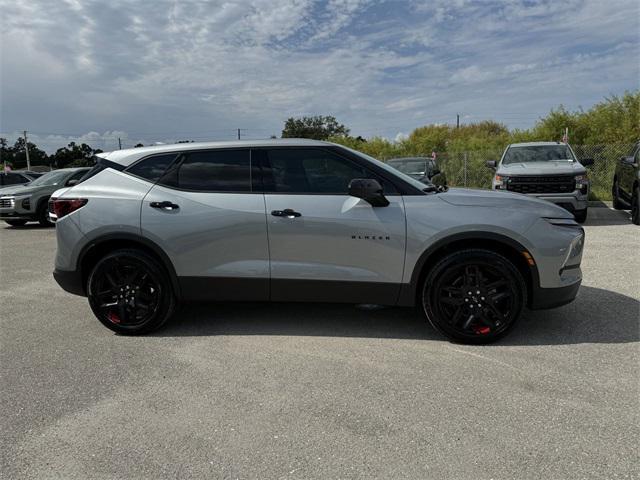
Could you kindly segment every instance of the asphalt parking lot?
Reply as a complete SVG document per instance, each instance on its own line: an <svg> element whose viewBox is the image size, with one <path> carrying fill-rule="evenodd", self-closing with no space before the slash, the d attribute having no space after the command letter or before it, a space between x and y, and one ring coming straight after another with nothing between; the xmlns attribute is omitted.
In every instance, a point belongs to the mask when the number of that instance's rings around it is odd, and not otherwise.
<svg viewBox="0 0 640 480"><path fill-rule="evenodd" d="M261 304L192 306L183 308L168 328L148 337L120 337L95 321L85 299L64 293L50 276L56 241L54 229L0 227L0 267L2 471L3 478L402 478L637 478L640 474L640 358L639 351L640 283L640 228L631 224L626 213L594 207L588 220L583 286L576 302L552 311L528 312L511 336L496 345L481 347L458 346L445 341L411 310L393 308L368 311L348 305Z"/></svg>

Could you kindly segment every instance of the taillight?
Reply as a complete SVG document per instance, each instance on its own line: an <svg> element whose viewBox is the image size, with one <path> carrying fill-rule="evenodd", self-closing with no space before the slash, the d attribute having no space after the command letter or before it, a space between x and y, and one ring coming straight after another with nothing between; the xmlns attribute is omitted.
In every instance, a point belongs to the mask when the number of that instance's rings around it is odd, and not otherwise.
<svg viewBox="0 0 640 480"><path fill-rule="evenodd" d="M53 211L56 216L58 220L67 215L77 210L87 204L88 199L80 198L66 199L68 198L57 198L53 200Z"/></svg>

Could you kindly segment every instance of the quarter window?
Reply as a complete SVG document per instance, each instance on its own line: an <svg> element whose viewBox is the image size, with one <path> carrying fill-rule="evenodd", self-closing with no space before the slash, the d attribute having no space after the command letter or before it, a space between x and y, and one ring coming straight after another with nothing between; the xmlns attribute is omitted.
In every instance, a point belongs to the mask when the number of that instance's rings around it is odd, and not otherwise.
<svg viewBox="0 0 640 480"><path fill-rule="evenodd" d="M266 165L263 166L263 178L265 191L287 193L342 194L348 194L348 186L351 180L357 178L374 178L380 182L385 193L395 193L396 191L391 184L387 183L364 167L356 163L323 149L273 149L268 151Z"/></svg>
<svg viewBox="0 0 640 480"><path fill-rule="evenodd" d="M136 163L127 169L126 171L136 176L155 182L161 177L176 157L175 153L172 154L158 155L146 158ZM94 167L97 171L94 173L98 173L103 167L96 166ZM89 174L86 178L90 178Z"/></svg>

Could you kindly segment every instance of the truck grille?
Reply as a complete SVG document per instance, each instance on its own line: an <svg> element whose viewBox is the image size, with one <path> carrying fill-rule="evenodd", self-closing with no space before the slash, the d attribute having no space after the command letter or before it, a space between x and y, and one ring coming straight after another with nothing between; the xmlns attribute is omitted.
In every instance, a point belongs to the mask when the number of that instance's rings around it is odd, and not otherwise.
<svg viewBox="0 0 640 480"><path fill-rule="evenodd" d="M15 204L15 200L12 198L0 198L0 208L13 208Z"/></svg>
<svg viewBox="0 0 640 480"><path fill-rule="evenodd" d="M507 190L520 193L529 194L562 193L569 193L574 191L575 187L575 181L573 176L523 176L511 177L507 184Z"/></svg>

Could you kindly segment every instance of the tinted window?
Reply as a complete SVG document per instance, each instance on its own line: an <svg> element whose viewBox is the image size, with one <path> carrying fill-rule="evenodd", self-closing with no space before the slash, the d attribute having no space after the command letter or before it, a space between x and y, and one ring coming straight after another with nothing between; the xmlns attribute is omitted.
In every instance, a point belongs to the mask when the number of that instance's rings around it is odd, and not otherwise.
<svg viewBox="0 0 640 480"><path fill-rule="evenodd" d="M178 169L172 172L162 179L162 184L188 190L219 192L251 192L250 157L249 150L214 150L210 151L186 153Z"/></svg>
<svg viewBox="0 0 640 480"><path fill-rule="evenodd" d="M0 176L3 185L14 185L26 183L30 180L19 174L11 173L7 173Z"/></svg>
<svg viewBox="0 0 640 480"><path fill-rule="evenodd" d="M160 155L149 157L142 160L129 167L126 171L139 177L155 182L162 176L172 162L176 157L175 153L172 154ZM94 174L99 172L101 170L97 170Z"/></svg>
<svg viewBox="0 0 640 480"><path fill-rule="evenodd" d="M76 172L67 180L67 184L70 181L74 180L78 180L82 179L89 170L81 170Z"/></svg>
<svg viewBox="0 0 640 480"><path fill-rule="evenodd" d="M354 162L322 149L274 149L268 151L268 160L263 170L264 187L266 191L289 193L348 194L348 186L351 180L357 178L374 178L382 184L385 193L395 193L395 189L376 175Z"/></svg>

